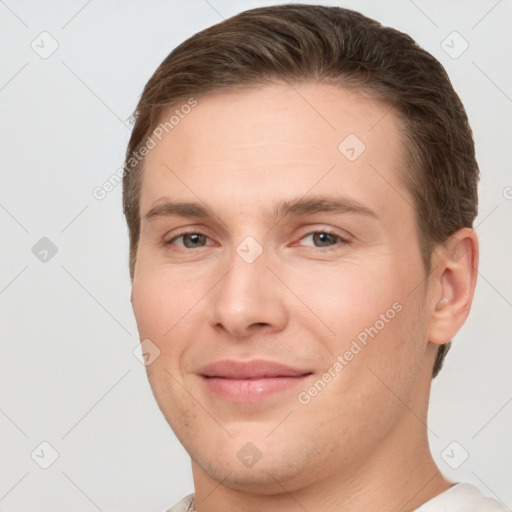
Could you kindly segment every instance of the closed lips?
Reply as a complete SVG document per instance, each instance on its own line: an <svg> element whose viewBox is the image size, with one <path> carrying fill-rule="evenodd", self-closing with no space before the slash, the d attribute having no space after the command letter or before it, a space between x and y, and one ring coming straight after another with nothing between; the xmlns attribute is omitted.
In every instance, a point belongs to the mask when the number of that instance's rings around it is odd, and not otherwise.
<svg viewBox="0 0 512 512"><path fill-rule="evenodd" d="M236 380L253 380L270 378L289 377L300 377L311 374L311 371L291 367L277 362L262 360L237 361L233 360L222 360L207 365L199 372L203 377L212 378L220 378Z"/></svg>

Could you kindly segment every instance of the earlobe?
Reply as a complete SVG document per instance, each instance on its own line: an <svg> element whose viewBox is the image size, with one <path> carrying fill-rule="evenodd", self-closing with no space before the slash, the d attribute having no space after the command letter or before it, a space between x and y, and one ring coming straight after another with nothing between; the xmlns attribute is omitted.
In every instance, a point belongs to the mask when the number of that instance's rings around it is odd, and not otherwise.
<svg viewBox="0 0 512 512"><path fill-rule="evenodd" d="M431 288L436 290L437 295L431 298L432 308L430 318L429 341L438 345L444 344L453 339L468 317L475 290L478 265L478 237L472 228L463 228L451 236L442 246L441 250L437 252L437 262L432 277L437 283Z"/></svg>

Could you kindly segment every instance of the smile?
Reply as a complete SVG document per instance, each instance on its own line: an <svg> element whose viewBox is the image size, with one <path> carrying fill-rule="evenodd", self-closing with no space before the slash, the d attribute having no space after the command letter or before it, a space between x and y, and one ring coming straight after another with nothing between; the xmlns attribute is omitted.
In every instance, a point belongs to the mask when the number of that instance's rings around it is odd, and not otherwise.
<svg viewBox="0 0 512 512"><path fill-rule="evenodd" d="M202 369L200 375L208 391L227 401L242 403L258 402L271 395L289 390L302 383L313 372L290 367L276 362L261 360L238 361L228 360L223 360L208 365Z"/></svg>

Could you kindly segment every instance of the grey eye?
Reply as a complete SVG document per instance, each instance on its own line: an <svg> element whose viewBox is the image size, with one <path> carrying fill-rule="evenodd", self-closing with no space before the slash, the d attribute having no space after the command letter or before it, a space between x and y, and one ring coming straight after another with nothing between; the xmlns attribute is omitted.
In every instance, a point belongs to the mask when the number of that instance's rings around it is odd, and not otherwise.
<svg viewBox="0 0 512 512"><path fill-rule="evenodd" d="M302 240L304 240L310 237L315 247L330 247L334 245L339 241L344 242L344 240L338 235L324 231L320 231L316 232L312 232L305 236Z"/></svg>
<svg viewBox="0 0 512 512"><path fill-rule="evenodd" d="M197 233L187 233L178 238L183 238L183 245L188 248L195 248L199 246L203 246L206 241L207 237L204 235Z"/></svg>
<svg viewBox="0 0 512 512"><path fill-rule="evenodd" d="M330 243L336 243L337 239L340 238L335 235L329 233L323 232L313 233L313 240L315 243L318 242L320 246L330 245Z"/></svg>

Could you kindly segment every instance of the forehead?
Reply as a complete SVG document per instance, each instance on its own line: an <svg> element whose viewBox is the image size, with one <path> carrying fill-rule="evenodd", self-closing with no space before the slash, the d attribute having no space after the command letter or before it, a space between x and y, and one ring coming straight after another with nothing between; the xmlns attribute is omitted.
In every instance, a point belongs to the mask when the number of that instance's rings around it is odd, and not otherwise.
<svg viewBox="0 0 512 512"><path fill-rule="evenodd" d="M161 123L165 123L178 110L180 115L162 133L159 140L153 136L156 144L146 157L141 200L141 214L163 195L178 195L197 200L197 194L228 200L236 194L249 200L270 196L297 195L313 188L324 191L342 188L345 195L356 195L363 189L378 194L388 187L401 187L399 173L403 165L403 152L398 118L392 108L362 92L316 82L308 82L294 85L277 83L256 88L211 94L197 97L197 106L180 110L180 104L162 114Z"/></svg>

